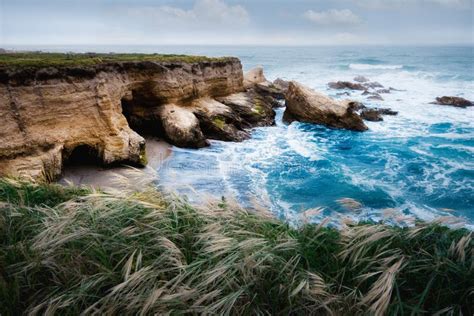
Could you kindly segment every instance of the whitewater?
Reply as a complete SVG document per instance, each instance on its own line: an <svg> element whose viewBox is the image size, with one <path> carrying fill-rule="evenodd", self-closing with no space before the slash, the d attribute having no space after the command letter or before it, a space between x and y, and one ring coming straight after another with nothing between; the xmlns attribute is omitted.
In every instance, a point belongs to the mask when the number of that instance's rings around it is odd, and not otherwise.
<svg viewBox="0 0 474 316"><path fill-rule="evenodd" d="M241 58L245 70L262 64L269 80L280 78L297 81L336 98L349 98L373 107L389 107L399 112L398 116L385 116L383 122L367 122L370 131L362 133L330 129L321 126L296 122L286 126L281 120L284 108L277 109L276 126L253 129L251 139L240 143L213 141L210 147L197 150L174 148L172 158L159 169L160 185L164 190L186 194L191 201L200 202L206 197L234 199L248 207L267 206L279 217L292 222L303 220L319 221L328 217L335 223L342 220L385 220L404 225L417 220L446 219L472 228L474 223L474 110L456 108L431 104L437 96L452 95L474 100L474 56L472 47L343 47L339 48L251 47L189 47L182 52L214 56L231 55ZM383 95L384 101L370 101L358 91L348 91L350 95L338 96L341 91L328 89L327 82L352 79L356 76L363 76L398 90ZM314 208L322 208L308 219L305 215Z"/></svg>

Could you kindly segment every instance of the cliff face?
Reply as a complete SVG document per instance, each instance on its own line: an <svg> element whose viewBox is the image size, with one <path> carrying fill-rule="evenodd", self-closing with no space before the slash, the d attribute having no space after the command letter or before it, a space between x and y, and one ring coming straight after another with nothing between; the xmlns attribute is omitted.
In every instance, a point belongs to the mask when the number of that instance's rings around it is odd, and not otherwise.
<svg viewBox="0 0 474 316"><path fill-rule="evenodd" d="M118 62L79 67L56 67L15 69L0 66L0 115L3 125L0 129L0 175L27 176L53 178L60 174L64 163L75 149L85 147L94 152L98 159L105 164L121 162L144 164L144 139L137 132L145 132L162 136L178 146L200 147L206 145L209 137L228 140L239 140L244 138L245 132L242 128L261 123L272 124L273 111L265 96L256 95L244 90L242 68L239 59L229 58L225 60L207 61L190 63L180 62ZM254 113L257 118L249 125L231 106L218 102L214 98L230 98L243 92L248 99L243 106L248 113ZM264 101L263 107L259 99Z"/></svg>

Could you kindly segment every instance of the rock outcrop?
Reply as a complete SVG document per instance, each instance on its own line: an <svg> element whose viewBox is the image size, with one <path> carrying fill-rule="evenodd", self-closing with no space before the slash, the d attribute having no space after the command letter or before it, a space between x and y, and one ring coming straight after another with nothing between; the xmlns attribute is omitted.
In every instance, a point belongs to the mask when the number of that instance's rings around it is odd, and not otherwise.
<svg viewBox="0 0 474 316"><path fill-rule="evenodd" d="M336 82L332 82L328 83L329 88L334 89L340 89L359 90L366 90L366 87L363 85L359 83L354 83L347 81L338 81Z"/></svg>
<svg viewBox="0 0 474 316"><path fill-rule="evenodd" d="M388 108L363 108L360 113L361 116L364 120L377 122L378 121L383 121L383 119L382 115L396 115L399 113Z"/></svg>
<svg viewBox="0 0 474 316"><path fill-rule="evenodd" d="M60 175L63 164L78 147L87 147L97 153L98 160L105 164L121 163L144 164L145 142L140 133L151 134L165 138L173 144L185 147L202 147L208 144L206 138L230 140L241 140L249 135L243 128L272 124L275 113L272 108L273 99L252 88L248 91L244 88L242 66L237 58L183 62L153 62L149 61L131 62L106 62L88 66L37 67L16 67L0 66L0 114L4 125L0 132L0 175L23 176L52 179Z"/></svg>
<svg viewBox="0 0 474 316"><path fill-rule="evenodd" d="M368 129L361 118L356 112L356 103L348 101L336 101L301 84L291 81L286 96L286 109L284 115L284 120L290 122L295 120L299 121L324 125L333 128L340 128L358 131L364 131Z"/></svg>
<svg viewBox="0 0 474 316"><path fill-rule="evenodd" d="M436 98L436 102L434 102L434 104L445 105L456 107L464 108L472 106L474 106L474 103L468 100L461 97L449 96L444 96L442 97L438 97Z"/></svg>

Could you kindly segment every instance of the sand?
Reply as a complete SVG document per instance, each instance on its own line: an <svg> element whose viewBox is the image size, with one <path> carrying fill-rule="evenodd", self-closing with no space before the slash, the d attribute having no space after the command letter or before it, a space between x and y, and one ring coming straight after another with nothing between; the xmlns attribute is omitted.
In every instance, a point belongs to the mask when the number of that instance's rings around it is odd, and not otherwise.
<svg viewBox="0 0 474 316"><path fill-rule="evenodd" d="M147 168L133 168L128 166L124 166L109 168L90 165L81 165L65 167L62 177L57 181L61 184L67 185L70 184L78 186L87 186L105 191L123 190L127 188L134 188L138 189L157 179L157 172L162 164L170 157L172 152L171 145L162 140L155 138L146 138L146 151L148 162Z"/></svg>

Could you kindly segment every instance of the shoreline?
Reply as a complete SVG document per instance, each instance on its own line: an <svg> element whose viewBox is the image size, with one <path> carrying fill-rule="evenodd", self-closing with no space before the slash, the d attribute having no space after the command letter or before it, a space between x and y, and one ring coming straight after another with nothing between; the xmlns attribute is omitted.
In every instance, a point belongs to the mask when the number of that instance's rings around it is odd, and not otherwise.
<svg viewBox="0 0 474 316"><path fill-rule="evenodd" d="M129 187L138 188L143 187L147 184L157 179L157 171L172 155L172 145L163 140L156 137L146 137L146 154L148 161L147 167L141 168L136 168L124 165L115 167L107 167L92 165L75 165L65 167L63 173L57 183L63 185L86 186L106 191L117 190L123 190Z"/></svg>

